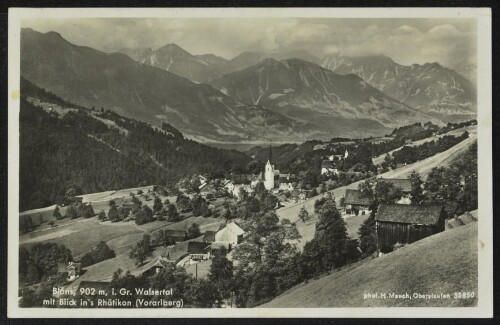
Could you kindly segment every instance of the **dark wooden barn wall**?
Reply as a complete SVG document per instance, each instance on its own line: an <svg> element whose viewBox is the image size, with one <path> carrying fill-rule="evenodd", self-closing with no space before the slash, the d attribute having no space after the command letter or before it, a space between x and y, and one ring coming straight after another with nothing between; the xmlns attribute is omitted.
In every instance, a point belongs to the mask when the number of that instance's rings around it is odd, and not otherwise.
<svg viewBox="0 0 500 325"><path fill-rule="evenodd" d="M411 243L434 234L438 232L438 227L434 226L414 225L410 224L387 222L381 222L377 221L376 223L378 243L379 250L383 252L386 251L391 251L395 243L406 244Z"/></svg>

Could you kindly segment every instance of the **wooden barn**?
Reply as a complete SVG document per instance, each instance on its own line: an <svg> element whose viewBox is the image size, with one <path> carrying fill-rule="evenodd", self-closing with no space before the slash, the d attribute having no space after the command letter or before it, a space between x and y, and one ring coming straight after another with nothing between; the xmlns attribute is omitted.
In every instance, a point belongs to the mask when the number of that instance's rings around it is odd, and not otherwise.
<svg viewBox="0 0 500 325"><path fill-rule="evenodd" d="M385 253L392 251L396 244L409 244L442 231L444 230L444 218L443 207L438 205L417 205L395 204L381 204L379 207L375 217L378 252Z"/></svg>

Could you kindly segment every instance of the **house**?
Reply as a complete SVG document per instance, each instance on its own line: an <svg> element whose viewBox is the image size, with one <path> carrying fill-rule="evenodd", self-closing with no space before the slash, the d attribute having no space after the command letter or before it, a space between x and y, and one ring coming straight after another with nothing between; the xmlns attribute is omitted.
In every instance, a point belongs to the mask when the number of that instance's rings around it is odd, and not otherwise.
<svg viewBox="0 0 500 325"><path fill-rule="evenodd" d="M206 231L204 234L203 241L209 243L215 242L215 237L216 231Z"/></svg>
<svg viewBox="0 0 500 325"><path fill-rule="evenodd" d="M233 193L235 185L231 180L224 179L222 183L222 187L229 193Z"/></svg>
<svg viewBox="0 0 500 325"><path fill-rule="evenodd" d="M158 273L165 268L170 265L173 265L171 261L170 262L168 258L161 256L155 261L150 263L146 266L144 272L143 270L142 275L148 276L148 277Z"/></svg>
<svg viewBox="0 0 500 325"><path fill-rule="evenodd" d="M182 230L176 230L166 229L168 230L164 230L165 245L167 245L167 246L176 244L178 242L185 241L186 239L186 231Z"/></svg>
<svg viewBox="0 0 500 325"><path fill-rule="evenodd" d="M297 178L295 174L280 174L279 177L278 188L281 190L293 190L294 188L294 186L297 180Z"/></svg>
<svg viewBox="0 0 500 325"><path fill-rule="evenodd" d="M215 234L215 242L220 242L229 243L233 247L237 245L242 242L245 231L238 226L235 222L231 222L231 223L226 224L226 226Z"/></svg>
<svg viewBox="0 0 500 325"><path fill-rule="evenodd" d="M207 260L210 258L211 254L210 248L211 244L209 243L203 242L199 242L191 241L193 242L188 242L188 248L187 250L191 261Z"/></svg>
<svg viewBox="0 0 500 325"><path fill-rule="evenodd" d="M369 213L369 207L371 203L371 198L366 195L366 194L359 190L351 189L346 189L345 200L345 209L347 214L353 215L357 215L360 213L364 215Z"/></svg>
<svg viewBox="0 0 500 325"><path fill-rule="evenodd" d="M200 186L200 194L202 197L206 197L207 195L207 194L211 193L211 194L215 195L216 191L215 187L213 184L209 183L204 183L204 184Z"/></svg>
<svg viewBox="0 0 500 325"><path fill-rule="evenodd" d="M382 181L393 185L393 186L401 189L403 193L403 195L400 200L395 203L404 204L410 204L411 202L411 195L412 187L410 179L407 178L403 179L389 179L379 178L378 181Z"/></svg>
<svg viewBox="0 0 500 325"><path fill-rule="evenodd" d="M335 161L329 160L323 160L321 166L321 174L331 174L338 175L338 165Z"/></svg>
<svg viewBox="0 0 500 325"><path fill-rule="evenodd" d="M439 205L417 205L395 204L381 204L378 208L375 218L375 226L377 238L377 245L379 253L386 253L392 251L396 244L409 244L442 231L445 229L444 224L445 220L444 216L443 207Z"/></svg>
<svg viewBox="0 0 500 325"><path fill-rule="evenodd" d="M74 280L81 275L81 263L70 262L66 263L58 263L58 267L57 269L59 274L62 274L67 273L67 281L69 282Z"/></svg>

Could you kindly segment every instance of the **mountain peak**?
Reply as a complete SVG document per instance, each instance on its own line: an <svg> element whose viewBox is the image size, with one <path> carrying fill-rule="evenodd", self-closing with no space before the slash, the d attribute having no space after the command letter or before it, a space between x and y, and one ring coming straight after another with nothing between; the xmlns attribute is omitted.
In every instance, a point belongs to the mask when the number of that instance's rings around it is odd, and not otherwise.
<svg viewBox="0 0 500 325"><path fill-rule="evenodd" d="M176 44L174 43L169 43L165 45L156 50L158 52L163 52L163 53L167 52L171 53L182 54L191 56L191 54Z"/></svg>

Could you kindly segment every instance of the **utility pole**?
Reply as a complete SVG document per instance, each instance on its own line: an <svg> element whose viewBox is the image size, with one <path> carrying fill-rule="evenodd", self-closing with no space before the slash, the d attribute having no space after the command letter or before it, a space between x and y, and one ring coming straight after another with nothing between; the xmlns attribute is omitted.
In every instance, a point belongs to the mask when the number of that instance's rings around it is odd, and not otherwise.
<svg viewBox="0 0 500 325"><path fill-rule="evenodd" d="M198 268L197 267L198 263L196 263L195 266L195 279L197 279L198 271L197 270Z"/></svg>

